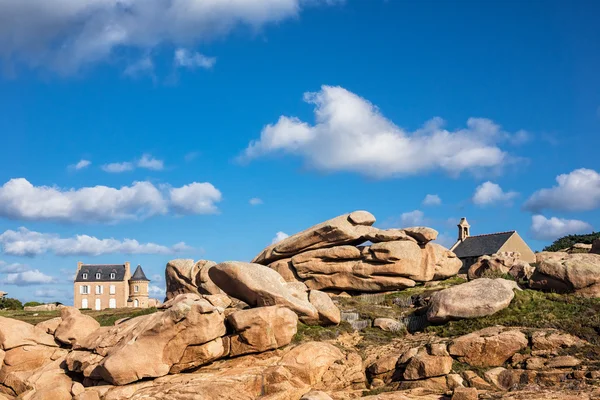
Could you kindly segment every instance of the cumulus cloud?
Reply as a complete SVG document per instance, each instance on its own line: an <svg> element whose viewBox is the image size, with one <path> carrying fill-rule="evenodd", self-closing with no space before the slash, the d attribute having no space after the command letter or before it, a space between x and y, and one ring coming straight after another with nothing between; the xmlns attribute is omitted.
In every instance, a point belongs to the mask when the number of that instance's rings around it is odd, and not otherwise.
<svg viewBox="0 0 600 400"><path fill-rule="evenodd" d="M137 168L141 168L159 171L164 169L164 161L155 158L149 154L143 154L141 158L133 162L122 162L112 163L106 164L101 167L105 172L114 173L119 173L131 171Z"/></svg>
<svg viewBox="0 0 600 400"><path fill-rule="evenodd" d="M315 125L310 124L294 117L281 116L277 122L264 127L258 140L252 141L240 157L240 161L247 161L272 153L285 153L301 157L308 166L321 171L351 171L377 178L411 175L437 170L441 170L455 176L464 171L479 173L483 170L497 170L513 159L499 147L500 143L509 141L512 135L504 131L491 120L482 118L469 118L465 128L449 131L443 128L444 120L435 117L415 132L408 132L387 119L375 106L365 99L341 87L323 86L320 92L304 94L304 101L315 105Z"/></svg>
<svg viewBox="0 0 600 400"><path fill-rule="evenodd" d="M194 183L178 188L174 188L170 189L170 195L171 205L175 211L180 214L213 214L218 212L215 202L221 202L222 196L221 192L209 183L198 183Z"/></svg>
<svg viewBox="0 0 600 400"><path fill-rule="evenodd" d="M147 54L167 46L188 46L222 37L238 26L243 26L256 30L269 23L275 23L297 16L305 4L333 4L344 0L193 0L159 1L131 0L123 1L83 0L3 0L0 4L0 58L8 59L13 64L22 63L32 68L43 67L65 74L77 71L83 66L110 61L118 50L127 50L119 52L119 60L130 54L142 53Z"/></svg>
<svg viewBox="0 0 600 400"><path fill-rule="evenodd" d="M484 206L496 204L501 203L510 203L514 198L518 196L518 193L513 191L505 192L503 190L498 184L488 181L477 187L474 194L472 198L473 203L480 206Z"/></svg>
<svg viewBox="0 0 600 400"><path fill-rule="evenodd" d="M551 188L542 189L536 192L528 199L524 205L524 209L533 212L540 212L544 209L562 211L586 211L595 209L600 207L600 174L594 170L588 169L578 169L566 174L562 174L556 177L557 185Z"/></svg>
<svg viewBox="0 0 600 400"><path fill-rule="evenodd" d="M29 269L27 265L16 263L9 264L3 261L0 261L0 273L5 273L3 274L12 273L17 273L25 271Z"/></svg>
<svg viewBox="0 0 600 400"><path fill-rule="evenodd" d="M166 295L166 289L162 287L160 287L156 285L149 285L148 290L150 296L155 298L158 297L165 297Z"/></svg>
<svg viewBox="0 0 600 400"><path fill-rule="evenodd" d="M81 255L94 256L108 254L172 254L189 248L182 242L171 247L150 243L140 243L136 240L132 239L117 240L112 238L108 239L99 239L95 237L86 235L78 235L68 238L62 238L56 234L42 233L29 230L21 226L17 231L8 230L0 235L0 244L5 254L16 256L33 256L49 252L60 256Z"/></svg>
<svg viewBox="0 0 600 400"><path fill-rule="evenodd" d="M408 227L413 226L420 225L424 223L424 213L419 210L414 210L414 211L403 213L400 218L400 220L402 227Z"/></svg>
<svg viewBox="0 0 600 400"><path fill-rule="evenodd" d="M177 48L174 54L174 63L177 67L181 67L191 69L201 68L206 69L211 69L216 62L216 57L208 57L200 53L192 51L182 48Z"/></svg>
<svg viewBox="0 0 600 400"><path fill-rule="evenodd" d="M280 231L279 232L278 231L273 239L272 238L271 244L274 244L279 242L289 237L289 235L284 232Z"/></svg>
<svg viewBox="0 0 600 400"><path fill-rule="evenodd" d="M532 215L531 233L534 238L538 240L554 240L560 237L571 234L591 233L593 230L592 226L588 223L580 220L571 220L554 217L548 218L542 215Z"/></svg>
<svg viewBox="0 0 600 400"><path fill-rule="evenodd" d="M422 202L422 205L427 206L438 206L442 204L442 201L440 197L436 194L427 194Z"/></svg>
<svg viewBox="0 0 600 400"><path fill-rule="evenodd" d="M137 77L148 74L149 75L153 75L154 71L154 63L152 59L148 56L144 56L138 60L128 65L125 69L123 73L127 76L133 77Z"/></svg>
<svg viewBox="0 0 600 400"><path fill-rule="evenodd" d="M143 219L168 212L170 208L179 213L192 214L201 214L214 213L218 211L215 203L221 201L221 193L210 183L192 183L177 189L167 186L158 188L148 181L135 182L130 186L114 188L104 186L86 187L78 189L64 189L46 186L35 186L22 177L9 181L0 187L0 217L36 221L47 220L65 222L103 222L110 223L126 220Z"/></svg>
<svg viewBox="0 0 600 400"><path fill-rule="evenodd" d="M36 269L17 273L11 273L7 274L5 278L1 279L0 282L11 285L22 286L38 285L43 284L55 283L56 279L43 273Z"/></svg>
<svg viewBox="0 0 600 400"><path fill-rule="evenodd" d="M77 163L69 166L69 168L75 170L79 170L84 169L91 165L91 161L83 159Z"/></svg>
<svg viewBox="0 0 600 400"><path fill-rule="evenodd" d="M263 204L263 203L262 199L258 198L252 198L249 200L249 204L253 206L259 205Z"/></svg>
<svg viewBox="0 0 600 400"><path fill-rule="evenodd" d="M35 298L39 298L47 300L52 300L68 298L72 297L72 292L66 290L62 290L51 288L42 288L40 289L35 289L34 294Z"/></svg>

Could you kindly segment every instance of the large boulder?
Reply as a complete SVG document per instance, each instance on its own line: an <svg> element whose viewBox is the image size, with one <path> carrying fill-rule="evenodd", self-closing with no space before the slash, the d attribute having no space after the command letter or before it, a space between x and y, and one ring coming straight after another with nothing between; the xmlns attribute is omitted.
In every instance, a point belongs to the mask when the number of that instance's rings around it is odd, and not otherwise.
<svg viewBox="0 0 600 400"><path fill-rule="evenodd" d="M100 327L100 324L95 319L90 316L84 315L77 309L73 307L65 307L61 309L61 321L54 333L55 338L60 342L67 345L73 345L82 340Z"/></svg>
<svg viewBox="0 0 600 400"><path fill-rule="evenodd" d="M465 335L453 340L448 349L450 355L458 357L461 361L466 363L475 367L498 367L503 365L508 359L521 350L527 347L528 343L527 336L519 330L500 327L490 327Z"/></svg>
<svg viewBox="0 0 600 400"><path fill-rule="evenodd" d="M559 292L560 293L575 293L586 296L593 297L600 297L600 255L596 254L577 253L571 254L560 252L544 252L536 254L537 267L530 280L530 286L535 289Z"/></svg>
<svg viewBox="0 0 600 400"><path fill-rule="evenodd" d="M297 327L298 317L294 312L285 307L274 306L236 311L227 317L228 322L237 334L230 337L230 356L236 356L244 354L263 352L281 347L290 343L297 331Z"/></svg>
<svg viewBox="0 0 600 400"><path fill-rule="evenodd" d="M285 287L286 283L278 273L271 269L260 264L256 264L232 261L218 264L210 269L209 274L213 282L229 295L239 299L251 306L256 307L279 305L287 307L297 313L302 321L309 323L315 323L319 321L319 313L313 305L293 295L290 290Z"/></svg>
<svg viewBox="0 0 600 400"><path fill-rule="evenodd" d="M535 268L528 263L520 259L520 253L516 252L500 252L490 256L486 255L480 257L468 270L468 277L470 280L480 278L490 273L497 274L508 274L517 279L529 279L532 275L535 269Z"/></svg>
<svg viewBox="0 0 600 400"><path fill-rule="evenodd" d="M516 282L503 279L495 279L481 278L437 292L431 297L430 304L427 314L428 321L436 323L456 319L476 318L493 314L507 307L514 297L514 290L520 290Z"/></svg>
<svg viewBox="0 0 600 400"><path fill-rule="evenodd" d="M36 345L38 344L53 347L58 347L58 345L55 341L53 336L49 334L44 330L36 327L28 323L10 318L0 317L0 349L6 351L18 347L28 345Z"/></svg>
<svg viewBox="0 0 600 400"><path fill-rule="evenodd" d="M452 369L453 359L448 355L430 355L423 348L418 354L411 358L407 364L403 376L405 380L415 380L447 375L450 373Z"/></svg>
<svg viewBox="0 0 600 400"><path fill-rule="evenodd" d="M204 294L208 295L221 293L220 289L210 280L208 272L216 263L212 261L202 260L195 262L191 259L176 259L168 262L165 270L166 286L166 296L167 300L171 299L180 294L190 293L195 294Z"/></svg>
<svg viewBox="0 0 600 400"><path fill-rule="evenodd" d="M336 306L330 297L326 293L316 290L311 290L309 293L309 301L317 310L319 314L319 320L322 325L338 325L341 321L341 313L340 309Z"/></svg>
<svg viewBox="0 0 600 400"><path fill-rule="evenodd" d="M345 244L359 244L364 241L364 235L368 230L363 227L369 227L376 221L375 217L367 211L356 211L349 214L342 215L321 223L289 237L264 249L261 253L254 258L252 262L267 265L274 261L292 256L305 251Z"/></svg>
<svg viewBox="0 0 600 400"><path fill-rule="evenodd" d="M76 350L87 350L104 357L94 369L105 381L118 385L124 385L147 377L154 378L168 374L171 368L180 361L187 347L206 343L224 335L226 331L223 313L207 301L196 296L188 294L174 299L167 310L123 321L115 326L98 329L75 346Z"/></svg>
<svg viewBox="0 0 600 400"><path fill-rule="evenodd" d="M600 256L600 239L595 239L592 244L592 246L590 250L590 253L595 254L599 254Z"/></svg>

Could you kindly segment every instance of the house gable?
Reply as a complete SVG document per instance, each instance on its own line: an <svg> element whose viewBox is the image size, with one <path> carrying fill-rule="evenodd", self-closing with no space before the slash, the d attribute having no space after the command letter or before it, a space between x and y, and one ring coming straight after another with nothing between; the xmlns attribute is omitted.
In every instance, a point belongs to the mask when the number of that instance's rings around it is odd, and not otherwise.
<svg viewBox="0 0 600 400"><path fill-rule="evenodd" d="M499 250L501 252L516 252L520 253L521 259L526 262L533 263L537 260L535 254L517 232L514 233L504 244Z"/></svg>

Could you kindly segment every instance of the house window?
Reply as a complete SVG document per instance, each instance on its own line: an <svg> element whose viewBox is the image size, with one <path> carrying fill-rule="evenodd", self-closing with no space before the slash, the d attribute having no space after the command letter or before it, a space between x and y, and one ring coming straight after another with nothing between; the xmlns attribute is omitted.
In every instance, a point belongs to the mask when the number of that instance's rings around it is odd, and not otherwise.
<svg viewBox="0 0 600 400"><path fill-rule="evenodd" d="M101 285L97 285L96 288L96 293L97 295L102 294L103 294L103 286Z"/></svg>
<svg viewBox="0 0 600 400"><path fill-rule="evenodd" d="M82 275L82 279L86 280L88 279L88 275L87 273L83 273Z"/></svg>
<svg viewBox="0 0 600 400"><path fill-rule="evenodd" d="M89 299L86 298L82 299L82 303L81 308L86 309L88 308L88 300Z"/></svg>
<svg viewBox="0 0 600 400"><path fill-rule="evenodd" d="M95 310L101 310L102 308L101 303L101 299L97 298L95 301Z"/></svg>
<svg viewBox="0 0 600 400"><path fill-rule="evenodd" d="M96 274L96 279L101 279L101 274L102 273L98 272Z"/></svg>
<svg viewBox="0 0 600 400"><path fill-rule="evenodd" d="M134 307L137 308L139 307L139 301L140 300L136 299L134 301Z"/></svg>
<svg viewBox="0 0 600 400"><path fill-rule="evenodd" d="M109 290L109 294L114 295L116 293L116 289L115 285L110 285Z"/></svg>
<svg viewBox="0 0 600 400"><path fill-rule="evenodd" d="M115 279L116 275L113 271L110 275L110 279L113 280Z"/></svg>
<svg viewBox="0 0 600 400"><path fill-rule="evenodd" d="M85 285L84 285L79 288L81 288L81 292L79 293L84 294L89 294L89 286ZM84 308L88 308L86 307L81 307Z"/></svg>
<svg viewBox="0 0 600 400"><path fill-rule="evenodd" d="M134 285L134 291L135 293L139 292L139 287L138 285Z"/></svg>
<svg viewBox="0 0 600 400"><path fill-rule="evenodd" d="M114 309L116 308L116 300L114 299L110 299L109 302L109 308Z"/></svg>

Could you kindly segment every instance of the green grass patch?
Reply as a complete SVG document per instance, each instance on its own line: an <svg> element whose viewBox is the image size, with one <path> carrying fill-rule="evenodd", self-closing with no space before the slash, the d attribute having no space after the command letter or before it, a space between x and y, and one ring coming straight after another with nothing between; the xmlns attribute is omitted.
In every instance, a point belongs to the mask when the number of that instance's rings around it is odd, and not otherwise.
<svg viewBox="0 0 600 400"><path fill-rule="evenodd" d="M595 345L600 345L600 299L591 299L578 296L543 292L531 290L523 290L515 293L515 297L509 307L493 315L481 318L452 321L440 326L430 326L426 330L445 337L463 335L477 330L496 325L529 327L534 328L553 328L562 330L582 338Z"/></svg>
<svg viewBox="0 0 600 400"><path fill-rule="evenodd" d="M114 322L122 318L135 317L154 313L158 310L152 306L152 308L142 309L130 309L126 308L120 309L108 309L99 311L89 310L80 310L83 314L91 316L99 322L101 326L109 326L114 325ZM60 311L34 311L12 310L0 310L0 316L19 320L30 323L34 325L41 322L60 316Z"/></svg>
<svg viewBox="0 0 600 400"><path fill-rule="evenodd" d="M308 341L314 341L335 340L340 334L353 332L353 330L349 323L345 322L341 322L338 326L330 326L308 325L299 322L297 326L297 332L293 339L293 343L300 343Z"/></svg>

